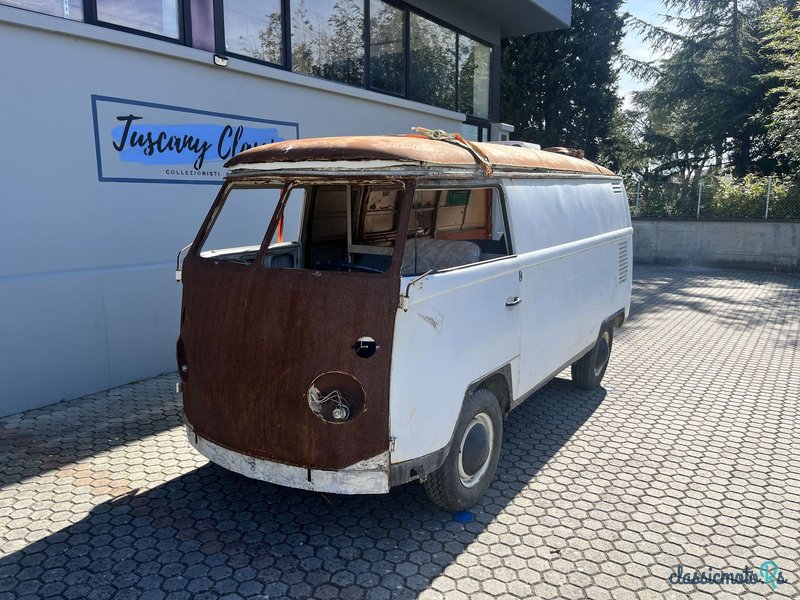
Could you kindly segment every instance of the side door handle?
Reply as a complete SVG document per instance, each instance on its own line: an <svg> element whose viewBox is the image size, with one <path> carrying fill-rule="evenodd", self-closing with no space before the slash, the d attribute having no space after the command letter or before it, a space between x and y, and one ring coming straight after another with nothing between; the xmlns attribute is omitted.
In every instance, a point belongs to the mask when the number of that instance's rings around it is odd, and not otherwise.
<svg viewBox="0 0 800 600"><path fill-rule="evenodd" d="M507 307L511 307L519 305L522 301L521 297L516 296L518 297L514 297L511 299L506 301L505 306Z"/></svg>

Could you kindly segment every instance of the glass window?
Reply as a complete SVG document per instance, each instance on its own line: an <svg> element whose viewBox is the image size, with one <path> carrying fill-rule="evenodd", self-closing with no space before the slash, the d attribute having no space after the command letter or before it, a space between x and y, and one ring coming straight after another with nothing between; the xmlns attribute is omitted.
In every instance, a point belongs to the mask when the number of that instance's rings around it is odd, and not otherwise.
<svg viewBox="0 0 800 600"><path fill-rule="evenodd" d="M456 33L412 12L410 18L410 46L411 55L409 96L413 100L440 107L455 110L456 106L455 84L456 80Z"/></svg>
<svg viewBox="0 0 800 600"><path fill-rule="evenodd" d="M479 136L480 131L478 126L473 124L466 123L462 123L461 134L463 138L468 140L477 142L480 141Z"/></svg>
<svg viewBox="0 0 800 600"><path fill-rule="evenodd" d="M281 0L227 0L223 3L224 13L225 47L227 51L248 56L274 64L284 64Z"/></svg>
<svg viewBox="0 0 800 600"><path fill-rule="evenodd" d="M491 47L459 34L459 110L468 114L483 118L489 118L490 76L492 51Z"/></svg>
<svg viewBox="0 0 800 600"><path fill-rule="evenodd" d="M405 24L404 11L379 0L371 0L370 6L370 88L403 95L405 92Z"/></svg>
<svg viewBox="0 0 800 600"><path fill-rule="evenodd" d="M298 72L353 85L364 86L364 0L297 0L293 5L293 11L291 16L292 70Z"/></svg>
<svg viewBox="0 0 800 600"><path fill-rule="evenodd" d="M142 31L176 39L180 37L179 21L179 0L97 0L97 17L98 21L122 26Z"/></svg>
<svg viewBox="0 0 800 600"><path fill-rule="evenodd" d="M194 47L212 52L216 52L216 47L214 15L214 0L191 0L190 4L191 20L191 28L192 46Z"/></svg>
<svg viewBox="0 0 800 600"><path fill-rule="evenodd" d="M8 5L50 15L76 20L83 20L83 0L70 0L66 2L63 0L0 0L0 4Z"/></svg>

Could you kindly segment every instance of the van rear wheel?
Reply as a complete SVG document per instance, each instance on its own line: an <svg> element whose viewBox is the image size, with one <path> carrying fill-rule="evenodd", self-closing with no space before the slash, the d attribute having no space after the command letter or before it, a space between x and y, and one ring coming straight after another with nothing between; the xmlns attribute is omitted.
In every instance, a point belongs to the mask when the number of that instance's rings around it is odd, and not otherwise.
<svg viewBox="0 0 800 600"><path fill-rule="evenodd" d="M444 462L439 469L429 475L423 486L432 502L447 510L458 511L471 507L484 494L493 478L499 458L502 435L502 414L499 402L495 395L487 389L479 389L469 396L457 424L449 452Z"/></svg>
<svg viewBox="0 0 800 600"><path fill-rule="evenodd" d="M604 375L609 362L613 339L613 326L609 324L604 326L594 347L583 357L571 365L572 382L579 388L590 390L600 387Z"/></svg>

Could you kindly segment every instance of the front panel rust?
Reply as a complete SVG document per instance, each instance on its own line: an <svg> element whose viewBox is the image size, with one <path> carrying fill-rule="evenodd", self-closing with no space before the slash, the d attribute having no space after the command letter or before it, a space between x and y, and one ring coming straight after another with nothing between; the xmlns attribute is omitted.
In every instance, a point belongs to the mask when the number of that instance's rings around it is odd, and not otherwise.
<svg viewBox="0 0 800 600"><path fill-rule="evenodd" d="M322 469L339 469L383 452L388 448L388 398L393 329L399 285L395 278L370 274L304 271L292 269L263 269L257 264L245 266L190 257L185 264L185 319L180 332L188 365L188 380L184 387L184 408L187 419L199 435L233 450L279 462ZM305 393L318 375L331 371L344 371L359 379L366 395L366 407L354 420L340 424L325 423L311 411ZM367 359L359 358L351 347L364 334L373 337L380 345L379 352Z"/></svg>
<svg viewBox="0 0 800 600"><path fill-rule="evenodd" d="M387 451L389 436L388 402L394 321L398 304L401 240L390 270L383 274L263 268L259 259L250 265L204 259L192 251L183 264L184 301L180 349L188 366L184 388L184 412L197 434L217 444L248 455L297 466L331 470L340 469ZM343 423L327 423L310 409L306 392L319 374L342 371L355 377L363 388L366 403L355 418ZM352 347L363 336L374 338L380 347L372 357L360 358ZM398 230L406 231L414 185L407 186Z"/></svg>

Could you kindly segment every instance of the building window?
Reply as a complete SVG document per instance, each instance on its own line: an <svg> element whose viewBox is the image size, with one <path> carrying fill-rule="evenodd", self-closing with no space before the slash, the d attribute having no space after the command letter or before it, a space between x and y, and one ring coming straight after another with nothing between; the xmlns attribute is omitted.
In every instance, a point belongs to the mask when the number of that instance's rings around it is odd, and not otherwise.
<svg viewBox="0 0 800 600"><path fill-rule="evenodd" d="M292 5L291 25L292 57L292 70L298 72L352 85L364 86L364 0L296 0Z"/></svg>
<svg viewBox="0 0 800 600"><path fill-rule="evenodd" d="M283 29L281 0L227 0L223 4L224 14L225 50L232 53L243 55L267 62L280 65L284 65L283 46Z"/></svg>
<svg viewBox="0 0 800 600"><path fill-rule="evenodd" d="M380 0L370 0L370 88L400 95L405 95L405 42L406 38L405 23L405 12Z"/></svg>
<svg viewBox="0 0 800 600"><path fill-rule="evenodd" d="M459 110L468 114L485 119L489 119L490 80L492 48L463 35L459 34L458 97Z"/></svg>
<svg viewBox="0 0 800 600"><path fill-rule="evenodd" d="M179 0L96 0L96 9L97 21L120 26L161 36L176 39L180 38Z"/></svg>
<svg viewBox="0 0 800 600"><path fill-rule="evenodd" d="M456 33L415 13L410 14L410 84L409 97L413 100L447 109L456 110Z"/></svg>
<svg viewBox="0 0 800 600"><path fill-rule="evenodd" d="M13 7L21 8L45 14L81 21L84 19L83 4L83 0L70 0L65 2L64 0L0 0L0 4L9 5Z"/></svg>

